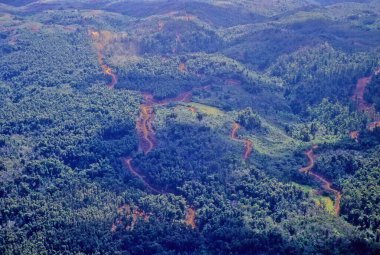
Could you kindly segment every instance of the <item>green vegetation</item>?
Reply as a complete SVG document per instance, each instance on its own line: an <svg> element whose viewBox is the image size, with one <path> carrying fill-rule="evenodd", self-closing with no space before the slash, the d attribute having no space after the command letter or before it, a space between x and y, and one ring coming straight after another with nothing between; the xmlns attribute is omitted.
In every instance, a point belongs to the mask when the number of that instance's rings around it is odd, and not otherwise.
<svg viewBox="0 0 380 255"><path fill-rule="evenodd" d="M368 86L366 91L365 92L365 98L367 102L374 105L376 111L380 111L380 73L373 77L371 82Z"/></svg>
<svg viewBox="0 0 380 255"><path fill-rule="evenodd" d="M285 81L286 87L285 96L290 102L293 112L298 113L304 111L306 105L319 103L324 98L329 98L333 100L347 100L352 94L356 80L369 72L377 64L377 60L371 54L365 55L364 53L351 55L338 51L327 44L308 49L309 48L302 49L288 56L279 57L276 64L269 69L272 75L281 77Z"/></svg>
<svg viewBox="0 0 380 255"><path fill-rule="evenodd" d="M363 130L365 129L368 122L368 118L365 114L355 111L350 110L349 106L345 106L338 102L336 103L332 103L325 98L319 105L308 108L307 113L306 123L299 124L295 124L287 128L289 131L288 133L293 137L307 142L316 139L322 139L338 137L347 137L350 131Z"/></svg>
<svg viewBox="0 0 380 255"><path fill-rule="evenodd" d="M11 41L14 36L17 44L4 45L3 52L0 61L1 69L0 76L3 81L9 82L14 86L21 88L29 85L33 85L54 87L60 85L68 85L78 87L86 87L93 80L99 80L103 77L97 63L96 56L91 47L86 30L76 30L69 32L60 27L53 29L48 27L42 28L41 32L32 33L25 29L23 29L12 35L4 34L6 38L5 42Z"/></svg>
<svg viewBox="0 0 380 255"><path fill-rule="evenodd" d="M19 1L9 4L7 0L0 3L0 254L378 254L380 250L380 160L380 128L367 128L374 116L360 111L352 98L358 78L373 76L364 90L366 103L380 110L379 75L374 73L379 65L380 4L376 1L304 0L269 1L243 0L219 1L194 0L184 1L72 1ZM313 146L316 157L312 172L322 177L341 193L340 214L336 214L337 196L311 175L298 170L312 163L304 153ZM107 87L112 76L117 83L114 88ZM152 150L144 151L146 142Z"/></svg>
<svg viewBox="0 0 380 255"><path fill-rule="evenodd" d="M254 113L252 109L253 108L246 108L238 113L238 123L242 125L244 127L249 130L255 129L259 129L261 126L261 121L259 118L258 114Z"/></svg>

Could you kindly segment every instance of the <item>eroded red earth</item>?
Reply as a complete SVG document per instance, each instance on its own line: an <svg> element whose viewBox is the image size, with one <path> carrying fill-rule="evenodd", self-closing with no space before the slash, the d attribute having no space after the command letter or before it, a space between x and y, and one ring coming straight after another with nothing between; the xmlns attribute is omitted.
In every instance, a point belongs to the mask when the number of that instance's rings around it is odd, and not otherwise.
<svg viewBox="0 0 380 255"><path fill-rule="evenodd" d="M190 102L192 96L192 92L185 92L174 98L171 98L163 100L155 100L151 94L146 93L142 96L144 96L144 103L140 107L140 115L136 123L136 129L138 134L139 140L139 149L145 153L143 154L147 154L158 144L156 139L155 134L153 127L153 122L155 114L154 113L154 106L164 106L169 104L173 102Z"/></svg>
<svg viewBox="0 0 380 255"><path fill-rule="evenodd" d="M373 76L371 74L371 76L360 78L357 82L355 91L351 99L356 102L357 106L359 110L367 113L373 120L373 122L369 123L367 128L372 132L375 128L380 127L380 114L376 112L375 108L370 104L366 102L364 96L367 85L371 82ZM353 133L359 131L354 131L349 134L353 139L358 140L360 134L358 133ZM379 68L375 71L375 75L378 75L380 72L380 68Z"/></svg>
<svg viewBox="0 0 380 255"><path fill-rule="evenodd" d="M176 97L162 100L158 100L154 99L153 95L147 93L143 94L144 99L144 103L140 107L140 114L136 123L136 128L138 133L139 139L139 148L145 153L143 154L147 154L153 149L154 149L157 143L153 126L154 114L154 107L159 106L164 106L176 102L180 102L187 103L191 101L192 93L190 90L189 92L185 92ZM140 179L147 189L156 194L163 194L168 192L164 190L160 190L149 183L149 182L138 169L133 166L131 157L123 157L123 163L130 173L139 179ZM195 208L190 207L186 212L185 223L192 228L196 228L196 212ZM205 89L209 89L209 85L202 88ZM190 108L190 110L195 111L195 108Z"/></svg>
<svg viewBox="0 0 380 255"><path fill-rule="evenodd" d="M110 89L114 88L118 81L118 77L117 76L113 71L104 61L103 51L106 46L107 40L101 38L102 36L100 32L91 30L89 32L94 42L94 45L96 49L98 62L102 69L104 74L110 77L111 77L111 82L107 85Z"/></svg>
<svg viewBox="0 0 380 255"><path fill-rule="evenodd" d="M190 112L195 113L197 113L197 109L196 108L192 106L188 106L187 108Z"/></svg>
<svg viewBox="0 0 380 255"><path fill-rule="evenodd" d="M232 127L231 134L230 136L232 140L239 142L243 142L244 144L244 151L243 156L244 160L247 160L251 154L253 150L253 143L251 140L247 139L242 139L238 138L237 134L238 130L242 127L237 123L235 122Z"/></svg>
<svg viewBox="0 0 380 255"><path fill-rule="evenodd" d="M151 94L143 94L144 100L145 101L140 107L140 114L136 124L136 128L139 135L139 148L147 155L157 144L153 127L154 113L154 106L163 106L173 102L190 102L192 96L192 92L184 92L177 97L169 99L161 100L162 101L155 100ZM105 40L100 39L101 36L99 32L95 31L89 31L94 42L97 53L98 62L105 74L111 77L111 82L107 85L110 89L114 88L118 81L118 77L107 64L104 63L103 51L105 47ZM150 215L138 209L134 210L133 211L129 205L123 205L118 208L118 218L112 226L111 231L115 232L118 226L122 224L121 218L124 214L128 217L132 217L131 223L129 225L125 226L126 230L133 230L139 218L144 219L144 221L148 221ZM167 192L154 187L148 182L139 170L133 166L131 157L124 157L122 160L124 165L132 175L138 178L145 186L150 191L155 194L162 194ZM192 228L196 228L196 210L191 207L186 212L185 220L184 222ZM186 65L180 65L180 71L186 71Z"/></svg>
<svg viewBox="0 0 380 255"><path fill-rule="evenodd" d="M196 227L196 221L195 223L196 216L196 212L194 208L188 208L186 212L185 223L186 224L192 228L193 229L197 228Z"/></svg>
<svg viewBox="0 0 380 255"><path fill-rule="evenodd" d="M148 190L155 194L164 194L169 192L165 190L160 190L148 182L143 175L137 168L132 165L132 157L123 158L123 163L126 168L136 177L143 183ZM194 207L189 207L186 211L185 219L184 223L194 229L196 228L196 211ZM132 223L125 228L128 230L133 230L138 218L143 218L146 222L152 214L147 214L144 212L139 210L135 210L132 215ZM112 227L112 231L116 230L117 226L121 224L121 220L117 220ZM129 205L124 205L118 208L118 213L120 216L120 210L126 207L129 208Z"/></svg>
<svg viewBox="0 0 380 255"><path fill-rule="evenodd" d="M126 157L128 158L123 158L123 162L124 166L128 169L130 173L139 179L145 186L147 188L153 193L158 194L162 194L163 192L154 187L147 181L146 181L145 177L141 174L139 170L132 165L132 158L130 157Z"/></svg>
<svg viewBox="0 0 380 255"><path fill-rule="evenodd" d="M116 231L118 227L122 227L126 229L128 231L132 231L136 225L139 219L140 219L146 222L148 221L151 215L143 211L138 208L132 208L132 207L128 205L124 205L119 207L117 211L118 215L117 219L116 220L113 224L110 231L114 232ZM128 224L123 224L123 223L122 219L125 217L131 221L126 223Z"/></svg>
<svg viewBox="0 0 380 255"><path fill-rule="evenodd" d="M320 183L322 184L322 188L327 192L334 194L335 198L334 208L335 214L339 216L340 212L340 203L342 195L342 193L338 190L334 188L332 182L331 182L321 175L312 171L312 170L315 165L315 161L316 157L313 150L317 148L317 146L313 146L313 148L312 148L306 152L307 158L308 158L308 162L307 166L303 167L298 170L302 173L303 173L307 174L311 176Z"/></svg>

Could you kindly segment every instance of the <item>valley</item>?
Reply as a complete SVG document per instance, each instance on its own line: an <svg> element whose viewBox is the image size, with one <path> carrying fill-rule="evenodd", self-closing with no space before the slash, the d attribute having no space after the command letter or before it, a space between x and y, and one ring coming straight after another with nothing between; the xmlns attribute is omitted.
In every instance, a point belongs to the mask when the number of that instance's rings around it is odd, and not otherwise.
<svg viewBox="0 0 380 255"><path fill-rule="evenodd" d="M160 0L98 0L0 1L0 254L320 254L378 254L380 250L379 214L380 92L380 6L378 1L319 0L217 1L195 0L168 1Z"/></svg>

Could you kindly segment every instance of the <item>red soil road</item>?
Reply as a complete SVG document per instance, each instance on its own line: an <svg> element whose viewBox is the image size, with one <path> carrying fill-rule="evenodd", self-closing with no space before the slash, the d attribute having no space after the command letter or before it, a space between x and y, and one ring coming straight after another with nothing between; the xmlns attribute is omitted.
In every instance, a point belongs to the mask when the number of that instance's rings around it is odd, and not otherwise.
<svg viewBox="0 0 380 255"><path fill-rule="evenodd" d="M143 95L145 103L141 105L140 110L140 115L136 123L136 128L139 135L139 148L145 153L143 154L147 154L158 144L155 137L155 133L152 125L154 118L154 110L153 110L155 106L164 106L174 102L190 103L192 96L192 92L188 91L180 94L176 97L162 100L155 100L153 95L147 93ZM211 86L205 86L201 88L204 90L208 90ZM191 108L194 110L195 110L195 108Z"/></svg>
<svg viewBox="0 0 380 255"><path fill-rule="evenodd" d="M168 193L164 191L160 191L152 186L149 182L145 180L144 176L140 173L138 169L133 167L132 162L132 158L130 157L126 157L128 158L123 158L123 163L128 170L135 176L143 182L143 183L152 193L157 194L161 194ZM191 226L192 230L196 228L195 218L196 220L196 210L191 207L187 209L185 219L185 224ZM136 222L138 217L144 217L144 220L147 220L148 215L143 212L139 211L135 211L137 212L137 215L133 214L133 221ZM114 232L116 229L116 225L119 223L113 224L112 229ZM132 225L131 228L132 230L134 225ZM121 207L118 209L120 210L123 208Z"/></svg>
<svg viewBox="0 0 380 255"><path fill-rule="evenodd" d="M243 156L244 160L247 160L251 154L253 149L253 143L251 140L247 139L241 139L237 138L237 132L240 128L241 126L237 123L235 122L232 127L231 134L230 136L232 140L239 142L244 142L245 148Z"/></svg>
<svg viewBox="0 0 380 255"><path fill-rule="evenodd" d="M136 125L140 139L140 147L144 152L146 154L150 152L156 145L156 141L152 124L154 117L153 106L163 106L173 102L190 102L193 93L191 92L184 92L177 97L160 101L155 100L151 94L144 94L145 104L140 105L140 115ZM104 63L102 49L106 46L102 45L100 47L96 47L98 61L104 73L111 77L111 82L107 86L113 90L118 81L117 75L113 72L111 68ZM126 157L122 158L124 166L135 176L140 179L147 188L152 192L158 194L165 193L160 191L152 186L137 169L132 166L132 157ZM189 225L194 229L196 226L195 222L196 212L194 208L189 208L186 212L185 224ZM147 217L145 213L140 211L137 211L132 214L133 220L129 230L132 230L139 217L143 218L147 221ZM99 32L94 31L90 31L91 36L94 41L99 37ZM111 231L116 231L117 225L122 222L118 219L117 222L112 225ZM179 67L180 71L186 72L186 68L185 64L181 64ZM121 206L118 210L122 210L125 206ZM205 86L204 89L209 89L210 86ZM193 107L190 109L195 112L195 108ZM180 38L177 35L177 40Z"/></svg>
<svg viewBox="0 0 380 255"><path fill-rule="evenodd" d="M156 145L156 140L152 123L154 119L154 112L153 110L154 106L163 106L173 102L182 102L187 103L191 101L192 93L190 90L189 92L185 92L174 98L171 98L159 101L154 99L153 95L147 93L143 95L144 97L145 103L140 106L140 115L136 123L136 128L139 134L139 140L140 138L139 146L142 151L146 154L150 152ZM133 167L131 157L126 157L122 159L125 167L135 176L140 179L147 188L152 192L156 194L160 194L167 193L166 191L161 191L151 185L144 177L139 171L138 169ZM195 222L196 214L196 210L193 208L189 208L186 212L185 224L189 225L194 229L196 226ZM210 86L205 86L201 88L206 90L210 88ZM190 107L191 111L196 111L195 107Z"/></svg>
<svg viewBox="0 0 380 255"><path fill-rule="evenodd" d="M100 62L103 72L107 75L111 77L111 81L107 86L112 89L114 88L118 81L118 78L116 74L114 73L113 73L112 69L105 64L101 64L101 62Z"/></svg>
<svg viewBox="0 0 380 255"><path fill-rule="evenodd" d="M192 92L186 92L181 94L175 98L167 99L160 101L155 100L151 94L144 94L145 103L141 105L140 110L140 115L136 123L136 128L139 135L139 147L146 155L156 146L157 142L155 137L155 133L152 125L154 118L154 106L163 106L168 104L172 102L188 102L191 100Z"/></svg>
<svg viewBox="0 0 380 255"><path fill-rule="evenodd" d="M306 154L308 159L308 163L307 166L300 168L299 171L310 175L315 179L322 184L322 188L326 191L334 194L335 198L335 203L334 208L335 214L339 216L340 212L340 203L342 195L340 191L333 188L333 184L325 178L322 176L318 174L313 172L312 170L315 165L315 161L316 155L315 157L313 149L317 148L317 146L312 146L314 147L306 152Z"/></svg>
<svg viewBox="0 0 380 255"><path fill-rule="evenodd" d="M366 87L369 83L370 82L372 77L370 75L369 77L365 77L361 78L357 81L356 87L353 97L352 95L352 99L356 101L358 105L358 109L362 111L368 111L371 107L364 99L364 95Z"/></svg>
<svg viewBox="0 0 380 255"><path fill-rule="evenodd" d="M370 123L367 128L371 131L377 127L380 127L380 115L375 111L374 107L366 102L364 98L364 94L367 86L371 81L373 76L371 74L371 76L360 78L357 82L355 91L351 99L358 103L357 104L359 110L368 113L368 114L373 120L374 121ZM379 68L375 71L375 75L378 75L380 72L380 68Z"/></svg>
<svg viewBox="0 0 380 255"><path fill-rule="evenodd" d="M98 62L102 69L104 74L111 77L111 81L107 86L108 88L113 89L117 83L118 81L118 77L108 65L104 63L104 57L102 52L106 45L104 45L100 43L98 43L96 49ZM89 31L94 42L98 41L100 34L99 32L90 30L91 31Z"/></svg>
<svg viewBox="0 0 380 255"><path fill-rule="evenodd" d="M144 176L140 173L138 169L134 168L132 164L132 157L122 158L124 166L136 177L141 180L146 187L153 193L158 194L162 194L163 192L153 187L150 183L145 180Z"/></svg>
<svg viewBox="0 0 380 255"><path fill-rule="evenodd" d="M152 123L154 119L154 113L153 108L156 106L163 106L173 102L180 102L187 103L191 101L192 93L191 91L185 92L176 97L163 100L155 100L152 94L143 94L145 103L141 105L140 110L140 115L136 123L136 128L139 134L139 140L140 138L139 146L142 151L146 154L150 152L157 144ZM140 179L149 190L154 193L159 194L168 193L163 191L160 191L152 186L137 169L132 166L132 157L123 158L123 162L126 168L135 176ZM193 208L189 208L186 212L185 224L189 225L194 229L196 226L195 222L196 214L196 210ZM210 86L205 86L201 88L205 90L210 89ZM193 107L188 108L193 112L197 110Z"/></svg>
<svg viewBox="0 0 380 255"><path fill-rule="evenodd" d="M138 132L140 141L139 143L139 147L144 153L145 154L149 153L155 146L156 145L156 141L152 124L154 117L153 106L145 104L143 104L140 108L140 115L136 123L136 128Z"/></svg>

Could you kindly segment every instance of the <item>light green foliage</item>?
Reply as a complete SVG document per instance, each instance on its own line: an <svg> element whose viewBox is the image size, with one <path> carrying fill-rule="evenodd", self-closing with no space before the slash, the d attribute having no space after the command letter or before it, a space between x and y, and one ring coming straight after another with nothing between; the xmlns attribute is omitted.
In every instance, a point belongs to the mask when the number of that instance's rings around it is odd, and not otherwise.
<svg viewBox="0 0 380 255"><path fill-rule="evenodd" d="M367 115L358 112L350 100L357 78L368 76L378 66L379 24L378 3L347 3L343 1L292 0L280 1L115 1L37 1L21 8L0 4L0 72L0 254L306 254L377 254L379 247L379 159L380 130L367 131ZM334 195L309 175L298 172L308 163L305 152L313 144L318 144L314 171L332 182L333 187L342 192L341 217L333 215ZM145 155L138 147L143 140L136 128L136 122L148 125L155 146ZM151 103L153 113L146 122L139 120L142 103ZM376 103L377 76L367 90L368 103ZM106 65L118 79L115 89L106 88L110 76L103 73ZM142 93L151 93L157 102L172 98L169 104L144 102ZM195 212L195 229L185 224L189 207ZM241 125L234 140L231 134L234 121ZM348 133L355 130L361 132L357 141L350 139ZM186 92L188 97L180 102L172 99ZM132 171L122 161L131 156ZM102 38L98 41L91 31L101 31ZM252 153L242 158L251 141ZM27 4L28 0L12 3L16 5ZM155 194L149 185L160 191Z"/></svg>

